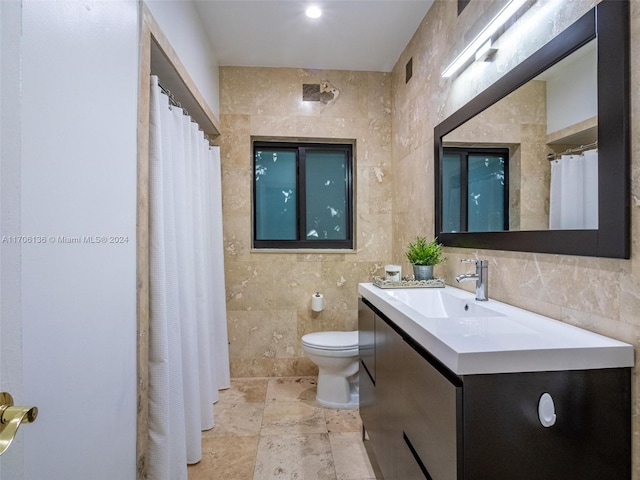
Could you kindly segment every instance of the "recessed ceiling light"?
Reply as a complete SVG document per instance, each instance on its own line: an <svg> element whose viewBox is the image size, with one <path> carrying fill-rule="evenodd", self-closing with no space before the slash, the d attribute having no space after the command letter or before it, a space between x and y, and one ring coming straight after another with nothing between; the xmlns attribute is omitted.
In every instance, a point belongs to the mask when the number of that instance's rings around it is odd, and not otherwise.
<svg viewBox="0 0 640 480"><path fill-rule="evenodd" d="M322 14L322 12L320 8L316 6L311 6L306 9L306 15L310 18L314 18L312 19L319 18Z"/></svg>

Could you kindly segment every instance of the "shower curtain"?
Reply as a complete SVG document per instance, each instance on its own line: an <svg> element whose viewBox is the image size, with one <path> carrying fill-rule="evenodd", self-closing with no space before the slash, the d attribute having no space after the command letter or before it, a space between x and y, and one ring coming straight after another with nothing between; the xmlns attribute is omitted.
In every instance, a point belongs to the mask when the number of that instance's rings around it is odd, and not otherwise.
<svg viewBox="0 0 640 480"><path fill-rule="evenodd" d="M560 159L551 161L551 175L549 225L549 229L598 229L598 150L587 150L580 155L562 155Z"/></svg>
<svg viewBox="0 0 640 480"><path fill-rule="evenodd" d="M187 465L201 460L201 431L214 427L213 404L218 398L218 390L230 386L224 278L219 147L210 147L199 128L180 108L170 107L168 97L162 93L156 76L151 76L149 164L150 230L149 234L150 258L149 393L149 449L148 466L149 478L156 480L187 480Z"/></svg>

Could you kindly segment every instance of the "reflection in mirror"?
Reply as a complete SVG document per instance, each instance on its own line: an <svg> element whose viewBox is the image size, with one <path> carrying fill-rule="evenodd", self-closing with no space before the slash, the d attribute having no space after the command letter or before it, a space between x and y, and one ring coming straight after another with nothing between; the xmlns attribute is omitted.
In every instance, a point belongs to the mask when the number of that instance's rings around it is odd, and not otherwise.
<svg viewBox="0 0 640 480"><path fill-rule="evenodd" d="M442 202L443 232L597 228L597 62L596 39L592 41L443 137ZM470 151L483 158L473 170L459 168L459 151ZM497 161L493 159L497 149L501 151ZM480 186L477 179L481 176L486 179Z"/></svg>
<svg viewBox="0 0 640 480"><path fill-rule="evenodd" d="M624 0L601 0L594 8L434 128L435 182L435 234L444 246L621 258L630 258L629 3ZM485 155L497 148L505 150L504 186L495 182L478 196L477 185L470 179L468 163L454 168L445 164L452 148ZM578 179L573 186L574 193L570 200L558 199L559 195L572 190L564 185ZM574 159L585 163L580 174L573 173ZM491 170L486 161L487 177L499 178L501 171ZM496 201L504 193L504 211L499 214ZM475 213L469 207L477 202L487 201ZM489 216L502 217L503 227L491 220ZM475 214L486 216L480 221L468 221ZM563 166L559 176L556 171L558 164ZM458 192L467 189L464 198ZM576 206L585 207L578 214Z"/></svg>
<svg viewBox="0 0 640 480"><path fill-rule="evenodd" d="M509 171L509 153L508 149L492 148L476 148L469 147L445 147L443 152L442 173L443 194L442 205L443 231L449 232L470 231L486 231L505 230L509 228L509 209L507 208L509 195L508 181Z"/></svg>

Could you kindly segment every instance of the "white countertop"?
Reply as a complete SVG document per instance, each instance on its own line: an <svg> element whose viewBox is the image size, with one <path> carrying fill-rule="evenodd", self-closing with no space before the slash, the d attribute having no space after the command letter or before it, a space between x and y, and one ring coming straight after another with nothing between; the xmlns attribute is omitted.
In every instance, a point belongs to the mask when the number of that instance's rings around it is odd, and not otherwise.
<svg viewBox="0 0 640 480"><path fill-rule="evenodd" d="M545 371L554 371L630 367L634 366L634 353L633 346L577 327L494 300L477 302L474 295L464 290L448 286L441 288L382 289L370 283L360 283L358 289L359 293L438 359L453 372L460 375ZM463 307L469 305L465 313L444 316L442 308L432 308L427 304L440 303L441 293L460 305L460 312L464 312Z"/></svg>

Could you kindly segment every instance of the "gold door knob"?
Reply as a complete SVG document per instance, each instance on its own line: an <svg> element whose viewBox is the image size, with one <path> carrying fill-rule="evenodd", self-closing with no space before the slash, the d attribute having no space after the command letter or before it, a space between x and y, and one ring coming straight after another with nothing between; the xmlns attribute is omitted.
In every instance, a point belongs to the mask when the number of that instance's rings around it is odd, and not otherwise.
<svg viewBox="0 0 640 480"><path fill-rule="evenodd" d="M12 442L17 432L19 426L23 423L32 423L36 419L38 412L37 407L18 406L14 406L12 396L6 392L0 392L0 456L4 453Z"/></svg>

